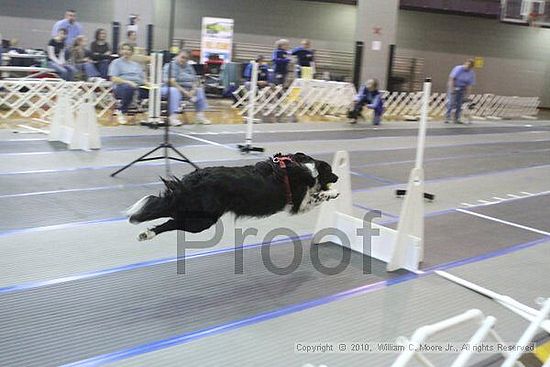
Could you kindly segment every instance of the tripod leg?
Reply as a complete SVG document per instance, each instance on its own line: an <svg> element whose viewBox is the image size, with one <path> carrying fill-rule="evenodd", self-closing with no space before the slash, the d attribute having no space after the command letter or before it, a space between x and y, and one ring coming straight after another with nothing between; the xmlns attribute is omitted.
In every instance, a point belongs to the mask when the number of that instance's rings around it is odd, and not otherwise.
<svg viewBox="0 0 550 367"><path fill-rule="evenodd" d="M122 168L111 174L110 176L113 177L119 173L123 171L131 166L136 163L140 161L144 158L158 150L162 148L163 146L161 145L146 153L140 157L136 159Z"/></svg>
<svg viewBox="0 0 550 367"><path fill-rule="evenodd" d="M194 167L195 169L199 169L199 168L196 164L191 161L184 155L180 152L173 146L170 143L169 148L172 150L188 163Z"/></svg>

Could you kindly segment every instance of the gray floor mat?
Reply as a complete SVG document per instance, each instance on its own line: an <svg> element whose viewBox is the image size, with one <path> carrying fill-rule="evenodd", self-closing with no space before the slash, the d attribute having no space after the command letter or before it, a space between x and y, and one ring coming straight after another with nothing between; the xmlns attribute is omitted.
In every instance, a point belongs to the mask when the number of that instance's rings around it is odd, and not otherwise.
<svg viewBox="0 0 550 367"><path fill-rule="evenodd" d="M164 137L160 134L154 135L117 136L101 137L102 150L118 150L129 149L154 147L163 141ZM3 141L0 145L0 154L5 153L21 153L48 152L65 151L69 150L66 144L59 142L50 142L46 140L35 140L33 141ZM197 145L204 144L199 141L181 136L174 135L170 137L174 145ZM74 152L77 153L88 154L84 152Z"/></svg>
<svg viewBox="0 0 550 367"><path fill-rule="evenodd" d="M424 162L425 180L432 180L453 177L480 174L486 174L499 171L531 167L550 164L550 154L547 152L518 152L505 156L496 156L461 158L446 160L428 161ZM353 169L359 173L376 176L380 178L395 182L407 182L411 170L414 166L414 162L408 163L400 163L382 166L375 166Z"/></svg>
<svg viewBox="0 0 550 367"><path fill-rule="evenodd" d="M472 209L471 211L493 217L503 220L526 226L543 231L550 232L550 194L528 198L530 197L519 200L483 207Z"/></svg>
<svg viewBox="0 0 550 367"><path fill-rule="evenodd" d="M0 175L0 196L27 193L71 189L147 183L157 181L159 176L164 176L164 164L155 165L139 163L115 178L109 176L117 167L112 167L26 174L8 175ZM412 163L398 163L383 167L376 166L366 167L360 165L394 162L414 159L416 151L409 149L401 149L389 151L372 151L350 152L352 171L364 174L379 174L383 177L390 175L387 179L402 179L407 176ZM491 144L462 147L439 147L426 149L426 159L451 158L465 153L473 155L500 152L504 154L526 154L521 150L550 149L550 142ZM380 185L380 181L365 177L352 176L353 189L373 187ZM258 157L258 160L211 162L204 162L201 166L223 165L228 166L239 166L245 164L252 164L264 158ZM188 165L176 163L173 167L174 174L178 177L190 172L192 168ZM445 167L454 164L451 159L435 163L428 162L433 174L437 169L436 164ZM319 154L314 157L332 162L332 154ZM458 158L454 159L460 164L477 158ZM394 166L396 171L403 170L400 174L394 172Z"/></svg>
<svg viewBox="0 0 550 367"><path fill-rule="evenodd" d="M306 134L286 133L275 132L271 133L261 132L255 135L255 141L259 143L264 142L281 141L358 139L380 137L417 136L417 129L374 129L323 131L313 131ZM469 126L465 127L454 127L431 129L427 131L428 136L465 135L510 133L528 131L550 131L550 126L535 126L530 128L521 126L501 126L495 127L477 126ZM154 135L114 136L102 137L102 149L109 150L155 147L164 138L159 134ZM0 153L45 152L66 151L67 145L57 142L49 142L45 140L27 141L12 141L3 141L0 147ZM213 141L222 144L236 145L242 142L242 137L237 134L208 135L207 140ZM171 138L174 145L199 145L205 143L176 134L172 134Z"/></svg>
<svg viewBox="0 0 550 367"><path fill-rule="evenodd" d="M458 212L452 212L448 214L426 218L425 223L425 258L421 268L427 268L445 263L452 262L485 254L519 244L543 238L544 236L525 230ZM538 213L530 213L535 217Z"/></svg>
<svg viewBox="0 0 550 367"><path fill-rule="evenodd" d="M277 132L271 133L262 133L254 135L254 141L259 143L264 142L305 140L309 141L314 140L362 139L364 138L387 137L416 136L418 133L417 129L399 129L401 128L390 129L362 128L357 130L323 131L311 131L306 134L286 133L281 133ZM472 125L460 127L449 126L444 128L427 129L427 136L452 136L465 135L488 134L500 134L521 132L528 131L550 131L550 126L535 126L531 127L517 126L479 126ZM222 144L237 143L240 141L233 136L223 135L210 135L208 139Z"/></svg>
<svg viewBox="0 0 550 367"><path fill-rule="evenodd" d="M407 273L388 275L382 263L372 261L372 274L363 274L362 256L352 253L350 265L342 273L335 275L324 275L313 268L310 258L310 245L303 242L303 259L301 265L289 275L277 275L268 271L262 263L261 250L257 248L244 251L244 275L234 275L234 252L186 260L186 275L177 275L175 263L154 266L20 292L0 295L0 313L3 317L0 332L0 366L54 366L159 340L238 320L379 281ZM294 250L291 244L270 246L272 262L281 267L291 264ZM325 244L319 246L320 260L326 266L336 266L342 257L342 247Z"/></svg>
<svg viewBox="0 0 550 367"><path fill-rule="evenodd" d="M149 194L157 194L159 187L138 187L130 189L115 189L86 192L68 192L61 194L52 194L23 197L15 197L3 198L0 208L0 231L29 228L82 221L98 220L122 217L125 210L142 197Z"/></svg>

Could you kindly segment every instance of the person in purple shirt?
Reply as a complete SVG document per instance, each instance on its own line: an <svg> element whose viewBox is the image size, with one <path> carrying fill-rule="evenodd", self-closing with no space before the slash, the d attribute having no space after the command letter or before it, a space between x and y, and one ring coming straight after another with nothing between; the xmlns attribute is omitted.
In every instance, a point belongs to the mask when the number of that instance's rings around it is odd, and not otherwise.
<svg viewBox="0 0 550 367"><path fill-rule="evenodd" d="M72 45L77 36L83 35L83 27L76 20L76 11L71 9L67 9L65 13L65 18L56 22L53 27L51 33L52 37L56 37L60 29L66 29L67 35L65 42L66 49L69 49Z"/></svg>
<svg viewBox="0 0 550 367"><path fill-rule="evenodd" d="M450 73L448 82L447 105L447 110L445 124L450 122L453 108L455 111L454 123L461 124L460 118L463 100L467 97L476 81L475 73L473 69L475 60L469 59L464 64L455 66Z"/></svg>

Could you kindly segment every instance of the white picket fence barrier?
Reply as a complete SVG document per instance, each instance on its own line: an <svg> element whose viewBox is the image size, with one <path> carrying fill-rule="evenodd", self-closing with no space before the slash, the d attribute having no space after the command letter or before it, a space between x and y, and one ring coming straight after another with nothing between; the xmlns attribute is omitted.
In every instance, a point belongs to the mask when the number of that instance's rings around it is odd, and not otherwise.
<svg viewBox="0 0 550 367"><path fill-rule="evenodd" d="M57 79L20 79L18 80L0 80L0 119L23 117L28 118L35 117L49 121L56 101L56 96L60 90L67 91L74 107L78 108L85 100L92 100L98 117L104 116L116 103L111 91L111 84L105 81L87 82L68 82ZM315 80L296 79L286 90L279 86L271 86L259 90L255 98L255 107L256 115L295 116L311 116L344 115L352 105L356 92L354 86L350 83ZM468 115L476 119L532 118L537 115L540 102L538 97L497 96L490 94L477 94L469 96L471 103L466 106ZM409 118L417 118L420 114L422 92L386 92L384 93L385 107L384 118L399 120ZM446 93L432 93L428 113L431 118L443 118L446 110ZM239 109L239 114L245 115L249 107L248 100L249 90L242 85L234 94L237 100L232 106Z"/></svg>
<svg viewBox="0 0 550 367"><path fill-rule="evenodd" d="M72 105L76 109L86 101L92 101L98 117L102 117L113 107L116 102L111 92L111 83L103 81L89 82L68 82L57 79L16 79L12 80L0 80L0 119L17 118L17 117L30 118L35 117L43 120L47 120L51 119L58 95L60 91L68 94Z"/></svg>
<svg viewBox="0 0 550 367"><path fill-rule="evenodd" d="M296 79L286 90L279 86L274 86L266 87L258 91L255 98L255 110L257 114L281 116L326 115L337 115L346 113L356 93L354 86L350 83L319 80L314 80ZM234 108L240 108L239 114L243 115L247 113L249 106L247 102L249 97L249 91L245 86L241 86L234 94L237 100L233 105Z"/></svg>
<svg viewBox="0 0 550 367"><path fill-rule="evenodd" d="M349 83L314 80L296 79L286 91L280 86L265 87L258 92L255 99L255 107L256 115L295 116L311 116L344 115L352 105L356 92L354 86ZM477 94L469 96L469 101L464 104L464 112L470 119L534 118L537 114L540 103L539 97L498 96L491 94ZM392 92L384 91L383 95L385 106L384 118L391 120L415 119L420 116L422 92ZM446 93L432 93L428 110L429 118L444 119L446 111ZM236 101L232 107L239 109L239 114L246 115L249 108L248 100L249 92L247 86L241 86L234 94Z"/></svg>

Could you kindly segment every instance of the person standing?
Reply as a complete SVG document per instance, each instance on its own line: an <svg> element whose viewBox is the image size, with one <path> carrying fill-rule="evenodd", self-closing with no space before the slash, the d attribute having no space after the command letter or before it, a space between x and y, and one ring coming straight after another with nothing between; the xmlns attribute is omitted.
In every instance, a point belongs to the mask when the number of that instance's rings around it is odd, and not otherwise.
<svg viewBox="0 0 550 367"><path fill-rule="evenodd" d="M474 65L474 59L468 59L464 64L455 66L450 73L448 82L447 103L447 110L445 123L449 123L451 120L453 108L455 110L454 123L459 124L463 124L460 120L463 100L470 94L472 85L475 85L476 79L475 73L473 69Z"/></svg>
<svg viewBox="0 0 550 367"><path fill-rule="evenodd" d="M273 51L272 58L273 66L275 77L274 83L277 85L284 85L288 72L288 65L290 61L288 57L289 52L288 52L290 45L288 40L284 39L279 39L275 44L276 49Z"/></svg>
<svg viewBox="0 0 550 367"><path fill-rule="evenodd" d="M301 68L306 67L314 67L314 52L311 48L311 41L307 39L303 39L300 46L292 50L291 54L297 57L296 74L299 79L302 75ZM311 73L314 74L314 71Z"/></svg>
<svg viewBox="0 0 550 367"><path fill-rule="evenodd" d="M72 9L68 9L65 13L65 18L56 22L53 27L51 34L54 38L62 28L66 30L67 34L65 41L64 40L67 51L73 44L77 36L83 35L83 28L80 23L76 22L76 11Z"/></svg>

